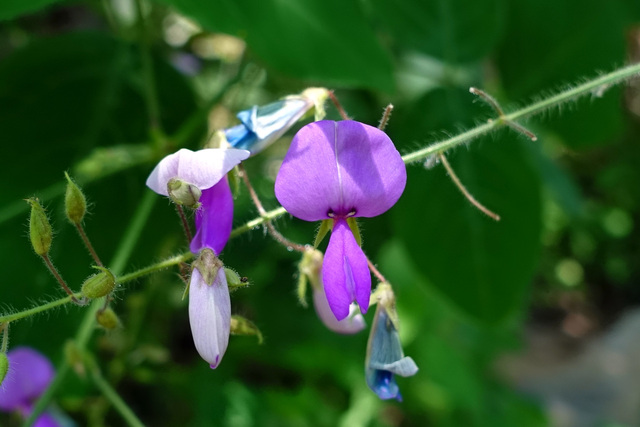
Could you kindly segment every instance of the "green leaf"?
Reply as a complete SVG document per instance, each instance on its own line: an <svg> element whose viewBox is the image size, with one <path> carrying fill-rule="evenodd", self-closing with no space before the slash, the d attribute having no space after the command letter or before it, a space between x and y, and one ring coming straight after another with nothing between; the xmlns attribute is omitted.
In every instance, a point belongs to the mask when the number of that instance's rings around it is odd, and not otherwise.
<svg viewBox="0 0 640 427"><path fill-rule="evenodd" d="M571 84L584 77L592 77L597 71L608 70L625 61L625 33L633 22L633 16L628 5L623 2L602 2L598 0L570 0L559 2L552 0L542 0L533 2L512 2L509 12L508 25L498 59L501 78L509 98L521 100L526 97L536 96L540 91L557 89L561 85ZM574 106L561 110L560 120L555 117L548 125L562 136L565 144L573 148L585 147L605 143L622 132L623 115L620 106L620 88L605 92L603 99L583 99Z"/></svg>
<svg viewBox="0 0 640 427"><path fill-rule="evenodd" d="M2 170L7 179L0 181L0 190L9 199L23 198L31 192L61 180L63 171L85 158L97 147L146 142L149 138L149 129L140 76L139 51L102 33L70 33L59 37L37 40L7 57L0 64L0 119L5 159L16 159ZM194 96L182 77L169 65L158 62L155 67L163 124L168 131L175 130L181 121L195 110Z"/></svg>
<svg viewBox="0 0 640 427"><path fill-rule="evenodd" d="M383 50L362 11L359 2L354 0L264 0L260 1L240 0L219 0L214 7L209 3L196 0L161 0L194 19L209 30L223 32L245 38L251 50L269 66L285 74L307 80L318 80L326 84L346 85L372 88L389 91L393 89L392 66L388 54Z"/></svg>
<svg viewBox="0 0 640 427"><path fill-rule="evenodd" d="M24 14L35 12L43 8L61 0L3 0L0 4L0 21L12 19Z"/></svg>
<svg viewBox="0 0 640 427"><path fill-rule="evenodd" d="M403 49L414 49L450 63L462 63L480 60L490 53L500 38L504 24L504 0L399 0L391 2L383 0L371 0L371 11L394 38L396 43Z"/></svg>
<svg viewBox="0 0 640 427"><path fill-rule="evenodd" d="M518 136L503 129L498 135L473 142L470 148L448 153L448 158L454 170L468 190L483 204L501 216L501 221L495 222L473 207L448 177L441 165L429 170L410 166L407 187L403 196L393 210L394 230L406 243L412 258L422 274L444 295L467 314L489 323L498 322L521 309L537 263L541 222L540 182L538 176L521 146ZM434 115L426 115L419 121L415 118L403 127L405 136L397 140L417 140L419 132L425 135L430 127L435 130L450 120L472 117L473 108L467 92L449 90L435 92L425 97L413 111L433 111Z"/></svg>

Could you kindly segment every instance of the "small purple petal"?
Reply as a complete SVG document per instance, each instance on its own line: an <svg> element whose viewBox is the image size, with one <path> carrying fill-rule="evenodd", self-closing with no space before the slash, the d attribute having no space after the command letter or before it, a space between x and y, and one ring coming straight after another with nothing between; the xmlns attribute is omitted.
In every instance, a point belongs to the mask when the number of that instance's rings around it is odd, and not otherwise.
<svg viewBox="0 0 640 427"><path fill-rule="evenodd" d="M202 190L208 189L218 182L235 166L249 157L250 153L246 150L230 149L205 149L194 152L187 149L182 149L177 152L163 158L151 173L147 180L146 185L158 194L168 196L167 185L171 179L177 178L194 185Z"/></svg>
<svg viewBox="0 0 640 427"><path fill-rule="evenodd" d="M349 305L355 300L358 304L362 313L366 313L368 308L371 289L371 278L367 263L367 259L362 250L358 245L345 219L335 221L330 240L325 255L322 268L323 283L329 306L338 321L345 319L349 314Z"/></svg>
<svg viewBox="0 0 640 427"><path fill-rule="evenodd" d="M39 397L46 389L53 378L55 373L54 368L50 361L44 356L38 352L30 348L24 347L17 347L6 353L9 360L9 369L5 378L0 387L0 410L5 411L13 411L25 406L29 405L31 401Z"/></svg>
<svg viewBox="0 0 640 427"><path fill-rule="evenodd" d="M56 419L53 415L47 412L43 412L34 422L33 427L61 427L64 425ZM70 425L76 425L74 424L67 424Z"/></svg>
<svg viewBox="0 0 640 427"><path fill-rule="evenodd" d="M214 369L218 366L227 348L229 339L231 315L230 298L224 268L220 268L212 285L207 285L197 268L193 270L190 283L189 294L189 317L192 334L195 346L201 357Z"/></svg>
<svg viewBox="0 0 640 427"><path fill-rule="evenodd" d="M190 249L193 253L197 253L204 248L208 248L213 249L216 254L220 254L228 241L232 229L233 217L233 196L226 177L212 187L203 191L200 199L201 207L196 211L195 218L196 233L190 245Z"/></svg>
<svg viewBox="0 0 640 427"><path fill-rule="evenodd" d="M318 316L327 328L335 332L343 334L354 334L359 332L366 327L366 323L362 314L360 314L358 306L354 303L350 304L348 317L340 321L337 320L330 308L323 287L318 288L320 289L314 289L313 297L315 309Z"/></svg>
<svg viewBox="0 0 640 427"><path fill-rule="evenodd" d="M307 221L323 220L330 217L329 211L338 216L344 216L355 211L355 216L370 217L380 215L394 205L403 192L406 182L406 169L401 157L389 137L382 130L354 121L320 121L306 125L295 136L278 174L275 185L275 194L280 203L294 216Z"/></svg>

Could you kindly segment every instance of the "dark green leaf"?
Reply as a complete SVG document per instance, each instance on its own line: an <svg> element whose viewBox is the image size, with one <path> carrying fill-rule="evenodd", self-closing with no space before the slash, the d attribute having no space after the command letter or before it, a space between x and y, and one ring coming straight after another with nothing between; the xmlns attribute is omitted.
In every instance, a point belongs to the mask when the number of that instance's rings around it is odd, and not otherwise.
<svg viewBox="0 0 640 427"><path fill-rule="evenodd" d="M560 2L552 0L543 0L534 2L511 2L507 31L499 56L498 62L503 83L511 99L520 99L537 95L541 91L558 89L558 85L574 83L577 79L594 76L594 72L611 69L625 61L625 32L633 20L628 6L623 2L602 2L598 0L571 0ZM562 109L559 120L554 113L549 125L563 137L565 143L571 147L578 148L605 142L622 131L622 113L620 107L620 90L612 90L601 99L583 99L575 106Z"/></svg>
<svg viewBox="0 0 640 427"><path fill-rule="evenodd" d="M160 0L176 7L181 12L193 18L209 30L225 32L245 38L249 46L266 64L285 74L307 80L318 80L325 84L339 84L374 88L390 91L393 87L391 59L379 44L357 1L353 0L264 0L260 1L240 0L220 0L214 4L192 0Z"/></svg>
<svg viewBox="0 0 640 427"><path fill-rule="evenodd" d="M450 63L461 63L480 60L489 54L499 40L504 24L504 7L503 0L402 0L390 2L383 0L371 0L372 6L371 10L382 26L385 26L402 49L414 49Z"/></svg>
<svg viewBox="0 0 640 427"><path fill-rule="evenodd" d="M8 20L27 13L31 13L61 0L3 0L0 4L0 20Z"/></svg>
<svg viewBox="0 0 640 427"><path fill-rule="evenodd" d="M446 175L442 165L429 170L418 167L410 167L407 187L403 196L393 211L394 227L399 237L405 241L413 260L425 277L441 292L468 314L488 322L499 321L521 308L535 268L539 246L541 215L539 179L522 149L518 136L503 130L492 139L486 138L473 142L470 148L447 153L453 168L471 193L483 204L500 215L502 219L498 223L484 215L470 204ZM451 118L463 119L471 114L469 95L459 91L438 91L426 97L415 111L437 111L441 114L425 115L421 121L413 120L411 128L403 127L406 140L417 140L416 132L427 134L427 128L437 129Z"/></svg>

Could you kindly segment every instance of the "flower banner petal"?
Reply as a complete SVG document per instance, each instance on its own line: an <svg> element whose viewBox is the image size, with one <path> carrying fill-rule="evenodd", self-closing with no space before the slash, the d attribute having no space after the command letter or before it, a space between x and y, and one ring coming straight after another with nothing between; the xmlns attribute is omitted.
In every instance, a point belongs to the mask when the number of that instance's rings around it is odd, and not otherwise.
<svg viewBox="0 0 640 427"><path fill-rule="evenodd" d="M347 212L355 211L355 216L362 217L373 217L384 213L394 205L403 193L406 182L406 168L399 153L390 139L384 132L374 127L354 121L343 121L337 123L335 131L335 149L336 161L340 168L341 185L343 209Z"/></svg>
<svg viewBox="0 0 640 427"><path fill-rule="evenodd" d="M406 183L406 169L401 157L389 137L382 130L354 121L320 121L306 125L295 136L276 179L275 191L277 199L292 215L304 220L311 221L326 219L334 214L344 216L348 214L364 217L376 216L388 210L400 198Z"/></svg>
<svg viewBox="0 0 640 427"><path fill-rule="evenodd" d="M249 157L250 153L246 150L230 149L221 149L211 148L194 152L187 149L181 149L177 152L163 158L151 173L147 180L146 185L158 194L168 196L167 184L172 178L177 178L194 185L202 190L210 188L219 181L235 166Z"/></svg>
<svg viewBox="0 0 640 427"><path fill-rule="evenodd" d="M325 255L322 268L323 284L329 306L338 321L345 319L349 314L350 303L356 300L363 314L367 312L371 289L371 278L367 263L367 259L362 250L358 245L345 219L339 219L335 223Z"/></svg>
<svg viewBox="0 0 640 427"><path fill-rule="evenodd" d="M196 212L195 217L196 233L190 244L190 250L194 253L198 253L202 248L212 248L217 255L221 253L225 246L228 240L232 229L233 217L233 196L226 177L212 187L203 191L200 200L201 206Z"/></svg>

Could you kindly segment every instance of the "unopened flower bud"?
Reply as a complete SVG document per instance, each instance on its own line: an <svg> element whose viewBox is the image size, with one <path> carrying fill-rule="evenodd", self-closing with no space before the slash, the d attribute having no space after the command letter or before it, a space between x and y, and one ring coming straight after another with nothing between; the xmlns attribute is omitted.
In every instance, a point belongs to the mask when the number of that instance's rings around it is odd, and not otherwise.
<svg viewBox="0 0 640 427"><path fill-rule="evenodd" d="M1 385L7 373L9 366L9 361L7 357L6 353L0 352L0 385Z"/></svg>
<svg viewBox="0 0 640 427"><path fill-rule="evenodd" d="M26 200L31 206L31 210L29 228L31 242L35 252L41 256L47 255L50 249L52 240L52 229L44 209L37 198L30 198Z"/></svg>
<svg viewBox="0 0 640 427"><path fill-rule="evenodd" d="M72 224L79 224L81 223L86 212L86 198L77 184L76 184L65 171L65 176L67 180L67 184L65 196L65 212L68 219Z"/></svg>
<svg viewBox="0 0 640 427"><path fill-rule="evenodd" d="M100 272L87 278L83 284L81 291L82 295L88 298L97 298L105 296L112 292L116 285L115 276L107 269L103 267L95 266L93 267L101 271Z"/></svg>
<svg viewBox="0 0 640 427"><path fill-rule="evenodd" d="M254 335L257 337L259 344L263 344L263 337L261 332L254 323L243 317L238 315L232 315L231 318L230 329L230 333L234 335Z"/></svg>
<svg viewBox="0 0 640 427"><path fill-rule="evenodd" d="M167 191L169 196L176 204L195 209L199 206L199 202L202 192L198 187L194 185L176 178L172 178L167 185Z"/></svg>
<svg viewBox="0 0 640 427"><path fill-rule="evenodd" d="M225 267L224 269L228 286L231 292L237 288L249 286L248 277L241 277L238 273L233 270L229 268Z"/></svg>
<svg viewBox="0 0 640 427"><path fill-rule="evenodd" d="M113 310L108 306L106 309L98 311L96 314L96 319L99 325L108 330L112 330L116 328L120 325L120 321L118 317Z"/></svg>

